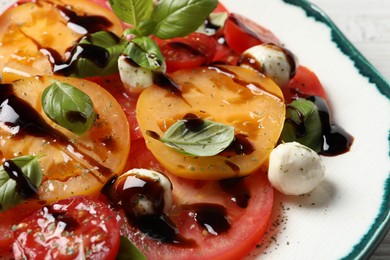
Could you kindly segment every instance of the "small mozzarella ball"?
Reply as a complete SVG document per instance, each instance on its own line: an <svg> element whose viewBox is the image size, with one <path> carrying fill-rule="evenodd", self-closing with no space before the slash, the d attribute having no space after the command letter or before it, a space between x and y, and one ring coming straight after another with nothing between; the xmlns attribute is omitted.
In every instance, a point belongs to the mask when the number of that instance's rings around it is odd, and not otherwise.
<svg viewBox="0 0 390 260"><path fill-rule="evenodd" d="M118 65L120 78L126 89L131 93L140 93L146 88L153 84L153 71L149 69L139 66L135 63L129 58L125 55L121 55L118 60ZM165 71L165 64L161 69L161 71Z"/></svg>
<svg viewBox="0 0 390 260"><path fill-rule="evenodd" d="M119 182L123 181L122 192L125 196L121 198L122 205L127 203L123 201L131 198L131 211L135 216L150 215L156 214L157 215L167 212L172 208L172 184L166 176L156 171L144 169L132 169L119 177L117 181ZM130 198L126 197L130 194ZM163 201L160 200L162 196Z"/></svg>
<svg viewBox="0 0 390 260"><path fill-rule="evenodd" d="M274 188L286 195L301 195L310 192L323 180L325 168L320 157L316 152L309 148L296 142L291 142L278 145L271 153L269 160L268 178Z"/></svg>
<svg viewBox="0 0 390 260"><path fill-rule="evenodd" d="M241 55L240 62L240 66L247 67L257 70L273 80L280 88L284 87L289 81L295 72L295 58L291 53L284 49L275 45L271 44L263 44L252 47L248 49Z"/></svg>

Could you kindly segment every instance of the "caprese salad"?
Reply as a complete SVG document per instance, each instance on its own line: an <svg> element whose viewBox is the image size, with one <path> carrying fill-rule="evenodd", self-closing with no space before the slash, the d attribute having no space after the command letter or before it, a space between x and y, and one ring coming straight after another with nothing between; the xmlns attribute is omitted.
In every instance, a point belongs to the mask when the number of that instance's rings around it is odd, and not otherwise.
<svg viewBox="0 0 390 260"><path fill-rule="evenodd" d="M216 0L126 0L24 0L16 3L1 14L0 21L0 256L18 259L242 259L262 241L270 224L274 189L289 195L298 195L311 192L323 179L325 170L320 156L334 156L348 151L354 139L332 122L325 92L314 72L298 63L298 58L269 30L241 15L231 12Z"/></svg>

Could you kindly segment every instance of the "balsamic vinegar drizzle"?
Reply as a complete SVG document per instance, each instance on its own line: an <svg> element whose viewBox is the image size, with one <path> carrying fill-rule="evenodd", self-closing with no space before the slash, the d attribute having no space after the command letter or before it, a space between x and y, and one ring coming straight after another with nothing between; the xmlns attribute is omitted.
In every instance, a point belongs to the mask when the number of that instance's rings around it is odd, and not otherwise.
<svg viewBox="0 0 390 260"><path fill-rule="evenodd" d="M318 96L312 96L305 98L310 101L311 101L315 104L318 109L321 123L321 129L323 137L321 151L318 153L325 156L334 156L345 153L349 151L352 144L354 138L341 127L331 122L330 114L329 109L324 99ZM284 121L294 126L296 130L296 135L300 138L304 137L307 133L307 128L303 114L297 109L291 106L287 106L288 109L293 109L297 114L299 118L299 122L296 122L289 118Z"/></svg>
<svg viewBox="0 0 390 260"><path fill-rule="evenodd" d="M239 177L241 178L236 178L224 179L219 181L219 184L223 191L227 193L231 196L231 200L236 203L237 206L241 208L247 208L249 202L250 196L251 198L249 191L246 186L244 181L246 177Z"/></svg>
<svg viewBox="0 0 390 260"><path fill-rule="evenodd" d="M16 165L12 160L6 160L3 164L3 168L8 175L10 179L14 180L16 183L16 192L24 199L30 198L37 195L38 193L37 187L33 184L29 178L22 172L21 168Z"/></svg>
<svg viewBox="0 0 390 260"><path fill-rule="evenodd" d="M62 205L59 207L58 203L53 205L48 205L43 207L42 210L45 217L46 215L46 219L51 219L50 217L54 218L55 222L61 222L65 223L63 232L64 231L70 232L76 230L80 225L79 221L77 221L74 217L69 214L67 214L66 206Z"/></svg>
<svg viewBox="0 0 390 260"><path fill-rule="evenodd" d="M193 217L196 222L207 230L211 234L215 236L227 232L231 226L227 216L227 209L221 205L208 203L197 203L191 204L182 205L182 209L194 212Z"/></svg>
<svg viewBox="0 0 390 260"><path fill-rule="evenodd" d="M5 114L4 116L0 117L0 122L12 129L18 130L10 138L23 138L23 136L28 135L42 138L54 144L73 147L76 152L82 155L85 160L94 167L98 168L100 173L107 176L112 174L112 171L81 150L76 146L62 133L53 128L48 124L45 121L38 112L25 101L14 95L11 84L0 84L0 96L1 112ZM95 177L99 180L98 176Z"/></svg>
<svg viewBox="0 0 390 260"><path fill-rule="evenodd" d="M326 156L335 156L349 151L352 144L354 138L341 127L331 122L330 114L329 109L327 105L325 100L320 97L316 96L313 96L306 98L311 101L316 105L318 109L322 127L323 141L323 145L320 154Z"/></svg>
<svg viewBox="0 0 390 260"><path fill-rule="evenodd" d="M113 207L123 209L124 212L127 219L131 225L136 227L142 232L154 239L164 243L173 244L182 247L193 247L197 245L193 240L187 239L181 236L177 227L173 222L164 212L164 189L158 181L144 176L129 175L119 178L114 178L108 181L106 185L102 188L102 193L109 197ZM152 208L152 212L145 212L136 206L141 202L150 202Z"/></svg>

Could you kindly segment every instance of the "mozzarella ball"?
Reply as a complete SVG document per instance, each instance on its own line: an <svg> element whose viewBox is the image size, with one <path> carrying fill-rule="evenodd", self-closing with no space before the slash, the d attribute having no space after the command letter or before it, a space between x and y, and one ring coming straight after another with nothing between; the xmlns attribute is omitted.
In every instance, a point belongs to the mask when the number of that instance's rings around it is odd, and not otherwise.
<svg viewBox="0 0 390 260"><path fill-rule="evenodd" d="M323 179L324 177L325 168L320 157L316 152L309 148L296 142L290 142L278 145L271 153L269 160L268 178L274 188L286 195L299 195L311 192Z"/></svg>
<svg viewBox="0 0 390 260"><path fill-rule="evenodd" d="M122 183L120 193L127 196L120 196L121 204L123 205L130 204L131 208L132 214L139 217L143 215L159 215L170 210L172 206L172 185L169 179L163 174L156 171L145 169L131 169L118 178L117 183ZM123 200L131 200L131 204L127 202ZM160 201L162 197L164 201Z"/></svg>
<svg viewBox="0 0 390 260"><path fill-rule="evenodd" d="M139 66L128 57L125 55L121 55L118 60L118 64L119 74L122 82L127 90L131 93L140 93L146 88L153 84L153 71L147 68L142 68L144 67ZM165 72L165 64L161 69L161 71Z"/></svg>
<svg viewBox="0 0 390 260"><path fill-rule="evenodd" d="M248 67L256 70L260 72L266 76L272 79L278 86L282 88L288 83L290 79L295 73L296 64L295 57L290 52L285 49L275 45L271 44L263 44L252 47L248 49L241 55L240 62L240 66L244 67Z"/></svg>

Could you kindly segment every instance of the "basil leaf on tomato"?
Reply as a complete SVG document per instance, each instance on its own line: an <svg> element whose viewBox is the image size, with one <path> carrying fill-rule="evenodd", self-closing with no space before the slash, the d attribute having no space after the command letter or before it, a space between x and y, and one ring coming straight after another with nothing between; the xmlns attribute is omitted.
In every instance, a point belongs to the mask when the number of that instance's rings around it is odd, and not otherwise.
<svg viewBox="0 0 390 260"><path fill-rule="evenodd" d="M0 165L0 212L8 209L21 203L26 197L25 192L31 192L29 191L24 191L31 188L33 193L41 183L42 179L42 171L38 161L41 155L37 156L23 156L15 158L9 161L5 161L1 167ZM14 171L16 175L12 178L8 172L10 170ZM12 169L12 165L12 163L16 165L17 169ZM13 178L19 178L17 179L21 181L16 181ZM20 187L22 186L29 186L27 187ZM6 170L7 168L11 168L11 169Z"/></svg>
<svg viewBox="0 0 390 260"><path fill-rule="evenodd" d="M99 31L88 36L82 39L74 49L73 52L80 52L77 56L77 61L76 71L73 72L75 76L85 78L83 77L102 76L110 75L118 71L118 67L117 60L124 50L126 48L127 42L122 40L114 34L106 31Z"/></svg>
<svg viewBox="0 0 390 260"><path fill-rule="evenodd" d="M153 0L109 0L109 4L114 12L121 20L134 26L138 26L139 21L149 18L153 8Z"/></svg>
<svg viewBox="0 0 390 260"><path fill-rule="evenodd" d="M192 127L188 127L188 120L183 119L172 125L159 140L168 146L180 152L190 156L213 156L218 154L227 148L231 144L234 139L234 127L215 122L208 120L202 120L202 123L194 128Z"/></svg>
<svg viewBox="0 0 390 260"><path fill-rule="evenodd" d="M286 109L286 117L283 129L280 138L280 142L291 142L295 141L304 145L308 147L317 152L321 152L323 136L322 135L322 125L318 109L314 103L306 99L302 98L295 100L288 105Z"/></svg>
<svg viewBox="0 0 390 260"><path fill-rule="evenodd" d="M142 253L127 237L121 236L120 239L120 244L119 251L117 255L116 260L125 260L129 259L136 260L145 260L147 259Z"/></svg>
<svg viewBox="0 0 390 260"><path fill-rule="evenodd" d="M41 99L43 110L48 117L57 124L77 134L83 134L91 128L96 118L96 114L94 108L93 103L89 96L77 88L69 84L56 81L43 91Z"/></svg>
<svg viewBox="0 0 390 260"><path fill-rule="evenodd" d="M165 64L164 57L155 41L148 37L136 37L130 42L124 52L130 59L140 66L152 70L162 70Z"/></svg>
<svg viewBox="0 0 390 260"><path fill-rule="evenodd" d="M211 12L216 8L218 1L216 0L183 0L179 1L175 0L163 0L154 8L151 16L157 23L153 34L162 39L167 39L177 37L185 36L195 31L200 27Z"/></svg>

